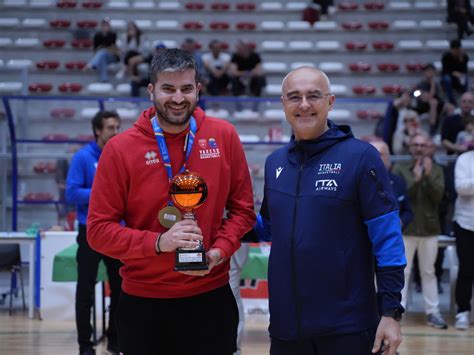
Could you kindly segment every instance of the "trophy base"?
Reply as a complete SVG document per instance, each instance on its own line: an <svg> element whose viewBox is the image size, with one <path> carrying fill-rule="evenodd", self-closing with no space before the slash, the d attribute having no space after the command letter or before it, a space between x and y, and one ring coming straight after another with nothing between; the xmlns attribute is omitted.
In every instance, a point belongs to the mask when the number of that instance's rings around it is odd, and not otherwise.
<svg viewBox="0 0 474 355"><path fill-rule="evenodd" d="M175 264L174 271L186 271L207 270L208 268L206 257L205 249L196 249L192 250L186 249L177 249L175 255Z"/></svg>

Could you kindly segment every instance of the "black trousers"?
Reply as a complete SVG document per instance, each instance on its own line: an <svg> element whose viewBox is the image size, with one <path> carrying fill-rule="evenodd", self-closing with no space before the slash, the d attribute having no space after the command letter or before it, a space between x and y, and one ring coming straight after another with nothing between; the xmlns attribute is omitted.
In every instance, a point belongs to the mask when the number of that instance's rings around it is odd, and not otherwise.
<svg viewBox="0 0 474 355"><path fill-rule="evenodd" d="M236 343L238 320L238 309L229 284L212 291L191 297L172 299L155 299L138 297L127 294L122 291L119 302L118 325L120 351L126 355L232 355L236 347Z"/></svg>
<svg viewBox="0 0 474 355"><path fill-rule="evenodd" d="M374 344L376 328L358 333L329 336L317 336L297 341L285 341L271 337L271 342L270 355L337 355L341 354L362 355L373 355L371 351Z"/></svg>
<svg viewBox="0 0 474 355"><path fill-rule="evenodd" d="M472 290L474 279L474 231L463 229L458 223L454 223L454 230L456 238L456 248L459 261L459 268L455 293L456 302L458 307L458 312L471 311L471 306Z"/></svg>
<svg viewBox="0 0 474 355"><path fill-rule="evenodd" d="M107 332L107 337L112 341L116 341L117 337L117 332L115 327L117 306L121 287L121 278L119 274L119 270L121 262L98 253L90 248L86 240L86 225L79 225L79 233L77 238L78 248L76 258L77 262L78 278L76 293L75 307L76 313L76 324L80 351L93 345L92 340L91 310L94 300L94 292L97 279L98 267L101 260L103 260L106 266L108 278L111 290L111 297L109 318L109 322Z"/></svg>

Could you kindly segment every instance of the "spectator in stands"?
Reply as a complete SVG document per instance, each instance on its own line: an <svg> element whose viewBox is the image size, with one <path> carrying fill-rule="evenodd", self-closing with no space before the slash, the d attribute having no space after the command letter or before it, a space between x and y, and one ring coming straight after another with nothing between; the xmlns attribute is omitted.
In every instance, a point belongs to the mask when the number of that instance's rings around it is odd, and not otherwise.
<svg viewBox="0 0 474 355"><path fill-rule="evenodd" d="M462 49L460 40L452 40L450 43L450 51L444 53L442 57L442 71L441 84L447 98L453 105L456 105L455 90L461 94L467 91L469 87L468 80L468 69L467 67L469 59L468 55Z"/></svg>
<svg viewBox="0 0 474 355"><path fill-rule="evenodd" d="M210 52L203 54L202 59L205 70L206 68L208 79L207 90L210 95L217 96L226 92L229 81L228 71L230 66L230 60L231 58L229 54L223 51L221 42L217 40L212 40L209 44Z"/></svg>
<svg viewBox="0 0 474 355"><path fill-rule="evenodd" d="M121 278L119 274L120 261L101 254L90 248L86 236L86 223L92 186L98 161L104 147L109 140L118 133L120 126L120 117L115 111L100 111L92 118L92 128L96 140L80 149L73 157L68 173L66 183L66 198L68 202L77 205L77 217L79 224L79 232L77 238L78 248L76 257L78 278L75 305L77 330L80 355L94 355L95 351L91 339L92 334L91 317L91 308L94 302L94 291L96 283L99 263L102 259L106 266L111 292L111 298L109 318L109 324L106 332L108 340L107 350L115 354L119 354L117 331L115 325L118 302L121 286Z"/></svg>
<svg viewBox="0 0 474 355"><path fill-rule="evenodd" d="M472 297L472 290L474 279L474 150L471 150L458 157L455 168L455 185L458 196L455 203L454 224L454 233L456 237L456 248L459 261L459 267L457 279L455 296L458 309L455 324L455 328L463 330L468 329L470 322L471 301Z"/></svg>
<svg viewBox="0 0 474 355"><path fill-rule="evenodd" d="M200 45L195 39L189 37L185 38L181 45L182 49L187 51L192 54L195 60L197 65L197 69L201 84L207 85L207 77L205 68L203 63L202 54L199 49Z"/></svg>
<svg viewBox="0 0 474 355"><path fill-rule="evenodd" d="M466 152L467 151L472 150L474 147L474 115L473 117L472 115L468 117L466 121L465 128L463 131L459 132L456 138L456 145L461 146L459 147L464 147Z"/></svg>
<svg viewBox="0 0 474 355"><path fill-rule="evenodd" d="M402 118L403 120L403 124L400 129L398 129L394 132L393 137L392 143L393 153L401 155L409 153L409 142L412 137L417 134L421 131L419 115L413 110L404 110Z"/></svg>
<svg viewBox="0 0 474 355"><path fill-rule="evenodd" d="M438 250L438 236L440 232L438 217L438 210L444 191L444 180L442 168L434 162L432 158L428 155L430 138L424 134L418 133L410 139L410 152L412 156L412 160L408 162L403 162L394 166L394 173L403 177L407 184L408 195L414 212L414 219L408 226L405 232L404 238L407 262L407 266L405 270L405 286L402 291L402 305L406 308L407 300L407 293L414 254L417 250L419 262L425 310L427 317L427 324L439 329L446 329L447 325L439 309L439 300L437 284L435 273L435 262Z"/></svg>
<svg viewBox="0 0 474 355"><path fill-rule="evenodd" d="M120 61L120 51L116 44L117 37L116 33L112 31L109 18L104 18L101 22L101 30L95 34L93 42L93 49L95 53L94 55L88 63L85 68L97 70L99 77L102 82L108 82L108 65Z"/></svg>
<svg viewBox="0 0 474 355"><path fill-rule="evenodd" d="M411 109L412 97L411 91L406 89L402 91L398 97L388 104L385 114L383 118L383 130L382 135L383 139L388 145L392 154L394 154L393 145L393 139L395 132L404 130L404 122L403 122L405 111Z"/></svg>
<svg viewBox="0 0 474 355"><path fill-rule="evenodd" d="M328 15L328 8L331 6L333 6L334 2L333 0L312 0L313 4L320 6L321 15L325 17L326 16Z"/></svg>
<svg viewBox="0 0 474 355"><path fill-rule="evenodd" d="M307 22L311 24L312 25L320 19L320 6L313 4L308 4L306 8L303 9L302 16L302 20Z"/></svg>
<svg viewBox="0 0 474 355"><path fill-rule="evenodd" d="M232 94L235 96L239 96L245 94L246 90L249 89L252 96L260 96L263 88L266 84L266 80L264 74L260 55L254 51L250 44L246 43L243 41L239 41L236 46L236 52L232 55L230 69L232 88Z"/></svg>
<svg viewBox="0 0 474 355"><path fill-rule="evenodd" d="M440 86L436 80L436 67L431 63L424 65L423 72L423 78L416 86L414 94L416 98L416 103L415 110L419 115L428 114L430 129L430 134L434 134L438 126L440 116L444 106L444 101L442 97L443 94Z"/></svg>
<svg viewBox="0 0 474 355"><path fill-rule="evenodd" d="M457 26L457 32L459 41L464 38L464 33L468 36L474 32L469 28L469 22L474 25L474 15L471 8L471 0L448 0L447 2L448 22L455 22Z"/></svg>
<svg viewBox="0 0 474 355"><path fill-rule="evenodd" d="M127 30L123 37L122 41L122 45L123 61L125 66L117 73L116 78L121 79L125 74L130 75L137 76L137 66L140 62L139 59L142 58L142 53L144 50L144 42L143 34L139 27L133 21L129 21L127 25Z"/></svg>
<svg viewBox="0 0 474 355"><path fill-rule="evenodd" d="M464 130L467 122L473 113L474 107L474 94L467 92L460 97L460 113L449 116L445 119L441 132L442 145L445 147L448 155L453 154L466 152L466 147L461 145L456 144L456 140L459 133Z"/></svg>
<svg viewBox="0 0 474 355"><path fill-rule="evenodd" d="M391 172L392 165L390 156L390 152L388 146L384 141L380 140L370 140L369 142L375 147L380 154L382 160L384 164L388 174L394 194L397 200L399 208L399 216L402 229L403 230L407 229L406 228L413 219L413 213L407 193L406 183L402 177Z"/></svg>
<svg viewBox="0 0 474 355"><path fill-rule="evenodd" d="M157 41L154 46L153 52L146 55L142 54L131 59L135 62L137 69L137 75L132 75L130 85L131 83L131 97L140 97L140 87L145 87L149 84L149 79L148 75L143 75L141 70L138 70L140 64L146 64L147 70L143 70L143 72L147 73L153 57L159 55L166 47L163 42Z"/></svg>

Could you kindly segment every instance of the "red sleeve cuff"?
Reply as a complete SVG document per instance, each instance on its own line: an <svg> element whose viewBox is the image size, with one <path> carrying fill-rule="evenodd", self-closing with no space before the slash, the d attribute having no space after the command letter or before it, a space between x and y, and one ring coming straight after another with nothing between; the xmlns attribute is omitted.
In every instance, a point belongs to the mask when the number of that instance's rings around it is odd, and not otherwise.
<svg viewBox="0 0 474 355"><path fill-rule="evenodd" d="M155 256L157 255L156 248L156 239L158 238L159 234L160 233L152 232L144 232L146 233L143 239L143 245L142 249L144 257L145 256Z"/></svg>

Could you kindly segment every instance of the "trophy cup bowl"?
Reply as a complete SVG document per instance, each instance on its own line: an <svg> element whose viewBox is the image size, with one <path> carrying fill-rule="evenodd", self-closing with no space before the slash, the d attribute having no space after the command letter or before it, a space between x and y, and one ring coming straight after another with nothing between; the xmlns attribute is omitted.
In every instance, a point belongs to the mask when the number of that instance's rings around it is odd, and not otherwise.
<svg viewBox="0 0 474 355"><path fill-rule="evenodd" d="M176 207L184 211L184 219L191 219L195 221L194 210L200 207L205 202L208 192L206 182L199 174L187 170L173 177L171 183L169 193ZM196 248L178 248L176 251L176 262L174 271L204 270L208 269L205 250L201 241Z"/></svg>

